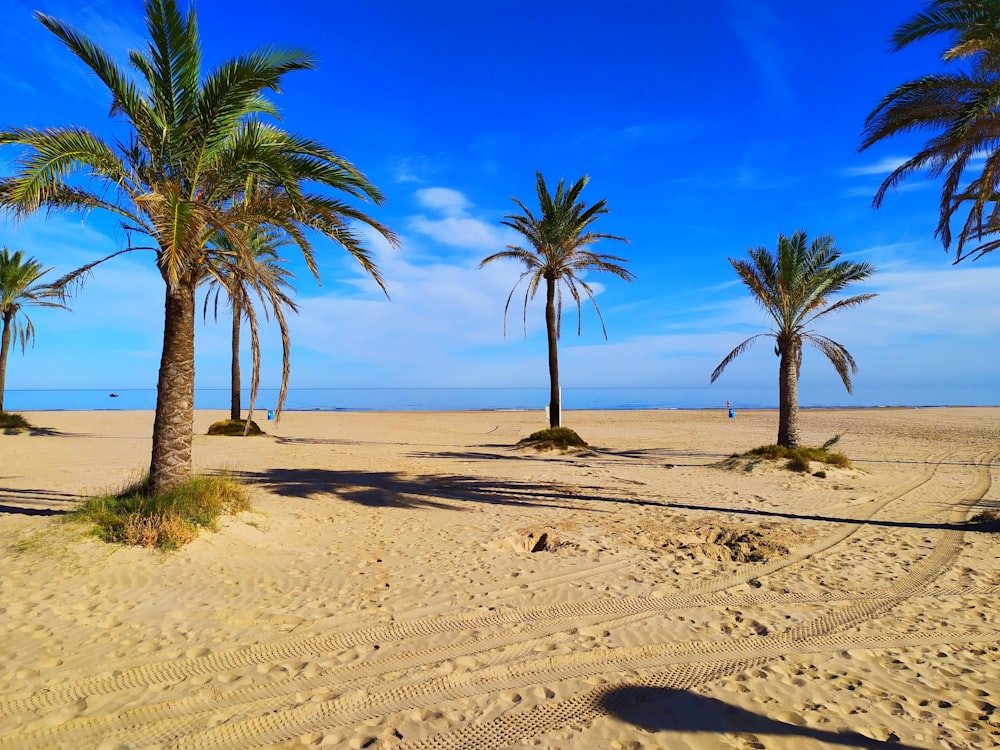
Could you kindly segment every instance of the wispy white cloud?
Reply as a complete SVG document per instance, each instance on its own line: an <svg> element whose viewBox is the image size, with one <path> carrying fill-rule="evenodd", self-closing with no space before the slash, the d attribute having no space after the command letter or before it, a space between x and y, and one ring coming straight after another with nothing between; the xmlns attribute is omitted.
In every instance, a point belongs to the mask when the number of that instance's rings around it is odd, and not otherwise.
<svg viewBox="0 0 1000 750"><path fill-rule="evenodd" d="M896 185L892 189L891 193L909 193L939 188L939 184L931 180L918 178L905 181ZM873 198L878 188L872 185L853 187L844 191L845 196L850 197L862 197Z"/></svg>
<svg viewBox="0 0 1000 750"><path fill-rule="evenodd" d="M1000 379L1000 359L989 356L1000 313L1000 301L993 292L1000 280L1000 267L966 265L925 268L898 259L886 264L857 292L872 291L879 295L862 306L829 315L816 323L817 331L844 344L855 355L864 381L885 385L930 382L960 384L965 376L962 361L975 361L975 372L989 371ZM702 318L701 324L719 332L725 343L713 352L702 350L705 361L714 359L713 367L736 343L755 333L769 330L769 318L737 289L720 297L720 305ZM763 345L764 355L758 354L730 366L734 373L747 374L754 368L776 366ZM826 378L831 367L818 353L812 353L803 370L820 370L818 377ZM694 353L700 344L714 344L714 338L697 334L692 340Z"/></svg>
<svg viewBox="0 0 1000 750"><path fill-rule="evenodd" d="M876 162L856 167L845 168L841 170L841 175L848 176L887 175L904 164L908 159L908 157L901 157L887 156Z"/></svg>
<svg viewBox="0 0 1000 750"><path fill-rule="evenodd" d="M409 223L409 228L413 231L427 236L446 245L462 248L499 251L505 246L503 233L497 228L478 219L467 217L463 218L449 217L442 219L431 219L424 216L414 216Z"/></svg>
<svg viewBox="0 0 1000 750"><path fill-rule="evenodd" d="M785 101L792 99L791 88L784 69L783 47L778 41L785 35L780 19L769 4L752 0L728 0L731 10L730 25L737 36L743 43L761 81L762 89L766 95Z"/></svg>
<svg viewBox="0 0 1000 750"><path fill-rule="evenodd" d="M395 182L400 183L420 183L424 182L428 169L429 160L425 157L407 157L398 160L395 165L394 169L395 175Z"/></svg>
<svg viewBox="0 0 1000 750"><path fill-rule="evenodd" d="M436 210L449 217L465 217L471 205L470 201L459 191L441 187L432 187L419 190L415 193L418 203L424 207Z"/></svg>
<svg viewBox="0 0 1000 750"><path fill-rule="evenodd" d="M0 88L6 88L17 92L35 94L39 93L37 88L30 83L24 78L0 71Z"/></svg>
<svg viewBox="0 0 1000 750"><path fill-rule="evenodd" d="M707 126L706 121L691 117L679 116L669 121L656 121L640 122L616 128L595 124L580 128L570 133L559 133L556 137L563 142L570 138L581 147L609 149L617 155L623 150L648 147L654 145L685 142L703 133Z"/></svg>
<svg viewBox="0 0 1000 750"><path fill-rule="evenodd" d="M68 300L70 311L41 309L30 312L37 331L35 347L10 372L8 388L81 387L150 387L154 386L163 329L163 284L150 252L137 252L118 257L95 268ZM49 281L118 250L122 247L112 232L105 231L98 221L82 221L73 217L53 215L46 218L38 217L16 224L0 224L6 245L22 251L52 269L43 279Z"/></svg>
<svg viewBox="0 0 1000 750"><path fill-rule="evenodd" d="M52 34L33 17L36 5L28 5L15 0L8 0L11 5L4 8L4 20L7 27L8 45L13 44L31 72L32 81L29 85L15 78L14 82L20 90L50 92L55 89L75 98L91 100L98 96L107 96L103 83ZM129 72L128 51L145 47L145 39L141 9L138 3L130 4L135 12L109 12L107 3L100 2L83 5L66 2L48 2L43 9L45 13L79 30L106 52L125 70Z"/></svg>
<svg viewBox="0 0 1000 750"><path fill-rule="evenodd" d="M292 374L299 386L380 386L402 384L417 386L505 385L520 366L507 363L507 351L521 351L523 339L520 304L508 319L508 338L503 336L503 306L519 271L504 264L478 269L478 262L449 260L423 237L404 237L403 251L393 252L383 247L375 247L376 261L384 276L391 295L391 302L372 290L351 297L324 291L301 300L300 313L290 321L295 349ZM528 317L528 333L533 335L544 325L541 310L532 305ZM280 356L275 348L265 358L274 366Z"/></svg>
<svg viewBox="0 0 1000 750"><path fill-rule="evenodd" d="M477 256L451 256L434 232L406 234L402 250L394 251L376 232L361 229L388 284L391 301L347 258L330 285L317 290L303 276L299 291L300 314L291 317L293 387L379 386L469 387L545 385L547 375L541 298L531 302L523 318L523 286L513 295L504 336L504 305L522 269L506 262L479 269ZM862 369L855 381L860 393L874 384L884 388L922 382L962 383L964 361L976 357L978 378L1000 377L1000 362L991 357L1000 305L993 291L1000 286L1000 268L986 265L923 267L905 258L917 250L900 244L868 249L880 270L866 287L880 295L862 307L825 318L818 330L847 345ZM748 336L768 330L768 320L735 280L685 291L675 303L663 304L659 333L650 333L650 307L643 309L644 324L634 330L629 303L604 309L611 341L605 342L591 307L584 306L583 337L575 336L575 310L567 306L560 348L564 386L655 386L707 388L710 372L735 345ZM146 254L134 254L102 265L72 303L73 312L39 311L37 347L10 369L9 387L153 387L162 337L162 282ZM71 218L55 217L4 228L5 239L63 272L119 248L114 233ZM226 387L229 326L208 321L197 326L198 387ZM722 400L748 387L770 388L777 379L777 362L766 342L733 363L717 386ZM443 213L467 213L433 221L474 222L454 229L463 247L475 249L476 226L487 226L463 193L439 186L416 197L420 204ZM823 393L842 395L842 388L828 363L810 349L803 369L803 402L830 401ZM280 346L276 331L266 325L261 333L264 352L263 386L276 387L280 371ZM605 294L602 283L594 280L595 292Z"/></svg>
<svg viewBox="0 0 1000 750"><path fill-rule="evenodd" d="M472 215L473 204L460 192L449 188L433 187L416 191L418 203L441 214L444 218L434 218L423 215L410 216L407 227L414 233L428 237L444 245L472 250L498 251L514 241L515 234L502 226Z"/></svg>

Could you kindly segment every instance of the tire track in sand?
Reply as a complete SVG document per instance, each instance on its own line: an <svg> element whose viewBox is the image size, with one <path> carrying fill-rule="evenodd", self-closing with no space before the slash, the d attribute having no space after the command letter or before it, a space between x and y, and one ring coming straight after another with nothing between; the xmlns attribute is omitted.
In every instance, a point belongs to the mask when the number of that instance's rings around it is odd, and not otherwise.
<svg viewBox="0 0 1000 750"><path fill-rule="evenodd" d="M448 632L506 626L546 619L578 617L592 615L619 616L659 611L665 608L697 606L704 595L725 590L754 578L758 578L799 562L842 542L878 511L929 481L941 463L955 451L927 457L927 465L918 477L883 493L861 507L834 533L781 559L743 566L733 573L698 582L669 598L648 596L593 600L523 608L497 608L485 614L477 613L404 620L381 626L327 635L291 638L199 656L152 663L59 685L24 696L0 696L0 715L22 710L51 707L88 697L153 685L180 681L186 678L228 671L242 667L344 650L361 645L404 640Z"/></svg>
<svg viewBox="0 0 1000 750"><path fill-rule="evenodd" d="M781 634L733 641L650 645L637 647L609 649L537 659L508 666L489 667L469 673L439 677L415 686L395 687L373 695L347 697L291 709L277 721L274 716L250 718L183 738L170 747L234 747L245 741L281 741L311 730L331 728L325 724L333 719L335 727L356 724L367 719L460 698L551 683L590 675L603 670L660 670L669 666L667 677L655 671L627 684L654 687L689 687L707 681L698 677L707 669L717 677L745 670L748 666L802 651L901 646L898 638L888 642L868 642L856 636L829 637L880 616L925 587L945 571L959 554L963 531L946 528L932 553L880 593L795 626ZM495 721L496 726L474 725L458 731L450 740L447 733L411 747L441 748L496 747L539 733L504 715ZM948 521L958 524L991 487L989 465L980 463L970 497L958 498ZM592 701L583 703L591 713L602 708L602 700L620 686L606 686L591 692ZM528 717L537 725L539 712L553 715L547 721L565 714L561 701L553 711L544 704L531 711L511 716ZM909 643L934 643L941 639L940 632L908 639ZM730 655L726 661L705 665L705 656ZM581 716L581 706L572 706L573 722L597 716ZM978 633L972 640L992 640L996 632ZM557 719L544 732L562 726ZM695 661L690 658L697 653L702 657Z"/></svg>
<svg viewBox="0 0 1000 750"><path fill-rule="evenodd" d="M538 637L564 629L566 619L578 620L583 614L589 614L592 621L609 615L626 617L676 606L703 606L708 604L704 595L710 591L722 590L752 577L757 577L800 560L834 545L854 532L859 524L849 524L846 528L795 556L772 564L749 566L750 571L693 587L692 592L669 598L643 597L604 603L595 614L594 602L579 602L525 610L502 611L483 616L444 617L396 624L388 627L368 629L339 635L305 639L298 639L201 657L139 667L122 674L96 678L38 695L29 696L22 700L6 701L8 710L20 703L22 708L33 704L53 705L82 692L93 695L94 689L119 690L181 679L197 674L216 672L255 662L259 664L278 659L288 659L303 655L306 649L309 653L320 653L354 644L407 639L429 634L458 630L473 630L478 627L501 626L526 622L540 622L545 626L538 632L528 634L529 641L537 642ZM853 606L853 614L840 614L814 620L811 629L799 634L790 634L793 639L815 639L835 630L875 616L891 607L894 600L890 598L877 601L867 601ZM442 691L447 695L455 688L445 679L438 681L436 688L418 687L396 688L361 712L367 714L392 712L392 705L408 705L414 701L418 704L429 697ZM252 740L252 733L263 731L265 735L287 737L291 725L298 727L317 720L322 724L323 719L315 715L316 707L297 710L306 716L295 716L293 712L283 712L280 719L273 715L264 719L251 719L250 734L240 733L242 740ZM957 545L939 545L934 554L909 576L910 582L906 591L913 595L925 584L929 575L957 554ZM919 477L869 503L856 514L855 520L861 521L928 480L935 470L933 466ZM379 669L384 673L387 666L398 670L406 665L393 658L393 664L386 664L382 660L358 665L358 670L344 670L365 672ZM199 734L200 741L207 741L209 745L231 746L225 737L235 725L225 724L214 731L223 735L214 739ZM255 688L242 689L251 693L245 696L253 705L244 704L245 709L267 709L267 697L254 701L252 693L271 686L259 686ZM477 644L485 648L518 642L524 636L512 637L501 636L486 642L476 638ZM138 719L141 714L157 713L156 705L121 711L117 717ZM629 652L618 650L612 658L603 649L598 656L598 662L620 664L623 658L627 661ZM102 717L85 717L70 723L84 734L90 734L78 722L98 727ZM502 685L508 674L509 667L488 667L485 671L498 670L495 678L484 682ZM440 658L445 653L438 648L412 654L418 663L433 652ZM579 665L586 671L592 671L599 666L586 656ZM689 642L687 658L705 648ZM486 676L483 669L473 673L473 685ZM657 646L641 648L637 653L656 652ZM459 653L469 652L461 645L448 648ZM60 732L42 732L50 739L56 739ZM300 680L293 679L288 682L298 684L299 689L308 689ZM562 665L550 677L566 672L567 667ZM720 647L716 643L707 647L708 655ZM547 660L535 660L528 664L552 664ZM961 532L952 530L951 534L960 540ZM343 699L326 702L333 706L338 705ZM335 675L325 673L322 679L328 679ZM270 726L256 726L255 721L262 722ZM145 716L146 720L158 721L152 716ZM68 725L69 735L77 734ZM105 721L103 729L112 728ZM127 729L120 724L113 729ZM328 721L332 717L321 711ZM409 658L406 663L414 663L414 658ZM987 472L985 487L989 487ZM525 674L535 674L530 668ZM717 665L711 668L717 670L722 667ZM564 657L572 662L573 656ZM468 691L467 687L462 690L462 695ZM280 711L282 706L271 707Z"/></svg>
<svg viewBox="0 0 1000 750"><path fill-rule="evenodd" d="M981 631L972 638L968 631L945 633L937 631L928 634L896 636L883 641L838 632L878 617L926 587L952 564L959 554L964 532L953 528L943 530L936 548L908 574L890 585L884 593L795 626L773 639L774 647L763 647L755 640L755 656L717 663L712 677L704 679L685 664L679 669L664 659L660 664L648 665L630 681L600 686L584 695L536 706L523 712L505 714L487 723L467 726L414 743L398 743L399 750L445 750L451 748L498 747L554 730L571 723L590 721L615 709L615 697L623 686L688 689L712 680L748 669L748 661L760 663L798 653L806 653L815 648L837 650L885 648L963 642L996 642L992 631ZM948 519L951 524L963 523L990 489L992 481L990 466L1000 453L985 456L978 462L975 483L966 496L957 499ZM621 661L634 669L637 665L626 658Z"/></svg>

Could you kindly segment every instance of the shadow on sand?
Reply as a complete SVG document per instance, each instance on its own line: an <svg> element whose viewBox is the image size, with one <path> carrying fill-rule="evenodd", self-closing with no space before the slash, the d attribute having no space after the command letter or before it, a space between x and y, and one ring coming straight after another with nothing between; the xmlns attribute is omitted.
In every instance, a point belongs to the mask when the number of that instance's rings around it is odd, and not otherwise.
<svg viewBox="0 0 1000 750"><path fill-rule="evenodd" d="M281 496L307 498L329 495L370 507L431 508L462 510L465 503L500 504L533 507L543 506L582 510L580 503L593 503L588 512L609 512L612 505L635 505L749 516L758 518L810 521L894 528L954 530L988 533L1000 531L1000 521L993 519L972 520L960 523L859 519L817 514L800 514L753 508L730 507L612 494L599 487L492 479L467 475L431 475L409 476L394 472L365 472L322 469L294 469L275 468L257 472L238 472L240 478ZM993 501L980 501L976 507L984 509L996 507Z"/></svg>
<svg viewBox="0 0 1000 750"><path fill-rule="evenodd" d="M330 495L368 507L433 508L460 510L465 508L455 503L477 503L575 508L560 501L580 498L574 495L554 491L550 486L531 483L504 482L466 476L448 475L411 477L394 472L357 472L322 469L274 469L257 472L238 472L239 478L281 496L303 498L312 498Z"/></svg>
<svg viewBox="0 0 1000 750"><path fill-rule="evenodd" d="M36 437L42 436L49 437L64 437L68 435L57 430L49 428L32 426L28 427L15 428L11 427L2 429L3 434L14 435L24 434Z"/></svg>
<svg viewBox="0 0 1000 750"><path fill-rule="evenodd" d="M16 489L0 487L0 514L11 514L31 516L49 516L64 515L77 508L83 496L41 489Z"/></svg>
<svg viewBox="0 0 1000 750"><path fill-rule="evenodd" d="M813 740L835 746L854 748L898 748L902 750L920 750L913 746L902 743L892 734L881 742L854 731L827 731L783 722L750 712L717 699L675 689L625 685L613 689L600 697L599 705L612 716L651 732L661 731L694 732L716 734L724 732L729 733L761 735L781 735ZM768 743L758 738L760 748Z"/></svg>

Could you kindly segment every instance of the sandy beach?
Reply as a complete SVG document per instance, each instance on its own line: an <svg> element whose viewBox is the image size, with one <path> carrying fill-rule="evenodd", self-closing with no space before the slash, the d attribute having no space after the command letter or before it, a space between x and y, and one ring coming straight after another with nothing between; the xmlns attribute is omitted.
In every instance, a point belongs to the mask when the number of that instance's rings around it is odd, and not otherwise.
<svg viewBox="0 0 1000 750"><path fill-rule="evenodd" d="M261 421L268 438L219 438L203 434L223 412L198 411L194 455L198 472L231 471L246 479L254 507L174 553L104 545L61 519L83 497L120 486L149 464L152 412L27 412L34 434L0 435L0 745L4 748L667 748L675 749L944 748L989 748L1000 743L1000 535L974 518L984 510L1000 510L1000 408L809 410L802 413L802 440L815 446L836 435L854 467L804 475L768 465L724 467L725 458L775 440L777 413L706 411L567 412L563 421L592 445L585 453L537 453L514 447L517 440L545 425L539 412L391 413L286 413L279 422Z"/></svg>

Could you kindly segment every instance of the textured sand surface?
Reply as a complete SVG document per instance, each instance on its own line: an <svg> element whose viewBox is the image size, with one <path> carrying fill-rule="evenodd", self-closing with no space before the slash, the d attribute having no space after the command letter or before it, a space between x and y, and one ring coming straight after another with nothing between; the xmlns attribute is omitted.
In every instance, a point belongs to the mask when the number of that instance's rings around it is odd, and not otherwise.
<svg viewBox="0 0 1000 750"><path fill-rule="evenodd" d="M254 508L175 553L102 545L59 519L85 495L119 487L149 463L152 412L42 412L26 415L41 430L0 438L0 748L693 748L916 748L988 748L1000 745L1000 533L975 517L984 510L1000 511L1000 408L803 411L803 440L815 446L836 434L854 469L827 469L825 478L761 464L723 468L726 457L775 440L775 412L618 412L568 412L564 420L592 445L588 452L539 454L514 447L519 439L544 426L540 413L293 413L263 425L269 437L248 439L204 436L220 412L198 412L194 453L198 471L236 471L250 484Z"/></svg>

